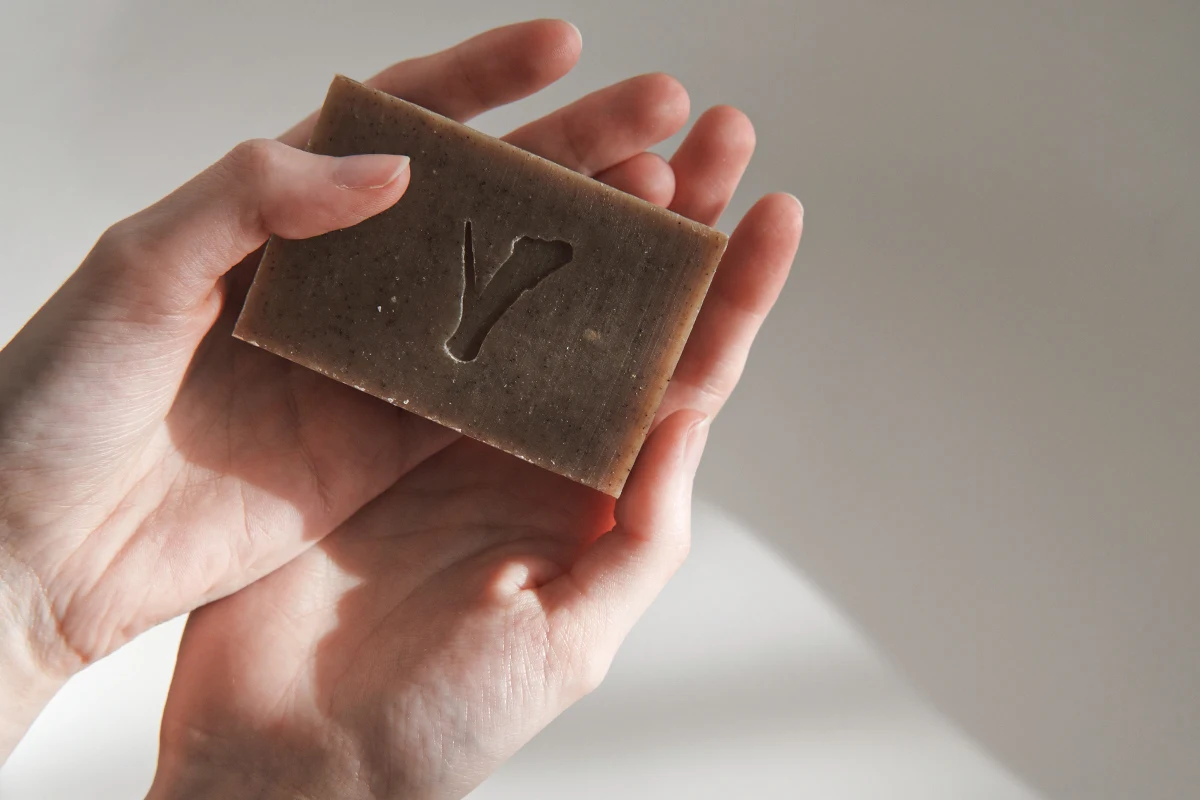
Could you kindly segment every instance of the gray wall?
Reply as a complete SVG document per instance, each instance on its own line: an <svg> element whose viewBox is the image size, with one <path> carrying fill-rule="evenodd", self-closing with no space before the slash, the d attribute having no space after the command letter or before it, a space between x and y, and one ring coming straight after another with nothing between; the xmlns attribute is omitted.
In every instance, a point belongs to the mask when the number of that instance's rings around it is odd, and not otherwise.
<svg viewBox="0 0 1200 800"><path fill-rule="evenodd" d="M19 113L8 119L1 194L4 338L58 282L105 224L172 187L241 138L272 133L319 102L331 72L366 75L398 54L421 52L497 23L543 14L567 16L584 30L585 57L577 72L542 97L484 119L489 132L628 73L666 68L691 87L694 107L726 101L745 107L759 127L760 152L724 228L761 192L785 188L805 200L807 228L796 271L757 349L743 386L713 434L700 493L748 525L839 604L937 706L1019 777L1049 796L1065 798L1182 798L1200 785L1200 419L1200 90L1200 4L1193 2L742 1L400 2L179 4L144 2L24 5L15 14L62 37L52 65L20 24L0 32L8 68L3 79ZM57 152L74 165L66 175L36 161ZM16 234L45 228L41 239Z"/></svg>

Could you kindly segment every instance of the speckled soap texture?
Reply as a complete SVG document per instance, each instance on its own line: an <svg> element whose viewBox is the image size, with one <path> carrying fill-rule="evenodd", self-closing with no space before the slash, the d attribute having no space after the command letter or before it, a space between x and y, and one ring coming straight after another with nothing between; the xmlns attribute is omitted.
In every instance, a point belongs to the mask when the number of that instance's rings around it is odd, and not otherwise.
<svg viewBox="0 0 1200 800"><path fill-rule="evenodd" d="M237 337L595 489L618 497L644 440L726 244L722 234L396 98L338 76L331 86L308 149L323 154L395 153L411 156L411 187L393 208L354 227L303 241L271 239L235 329Z"/></svg>

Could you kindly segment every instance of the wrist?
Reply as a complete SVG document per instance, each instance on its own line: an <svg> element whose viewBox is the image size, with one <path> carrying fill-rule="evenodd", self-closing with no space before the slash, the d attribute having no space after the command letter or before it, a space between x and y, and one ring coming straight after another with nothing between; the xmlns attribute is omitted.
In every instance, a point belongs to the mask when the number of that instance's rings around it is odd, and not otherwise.
<svg viewBox="0 0 1200 800"><path fill-rule="evenodd" d="M37 634L48 625L53 632L57 630L38 578L13 558L0 537L0 679L0 765L4 762L41 711L66 680L70 673L50 668L51 652L58 644L59 637L55 634L47 639Z"/></svg>
<svg viewBox="0 0 1200 800"><path fill-rule="evenodd" d="M239 770L218 768L211 765L200 768L193 765L182 765L177 769L166 769L160 760L159 769L145 800L274 800L313 800L316 796L299 790L283 782L277 782ZM321 795L332 798L337 795Z"/></svg>
<svg viewBox="0 0 1200 800"><path fill-rule="evenodd" d="M303 746L272 748L268 736L258 735L259 744L230 746L192 729L186 736L186 741L179 741L164 727L156 773L146 800L278 800L355 800L375 797L372 793L359 791L354 775L347 774L335 763Z"/></svg>

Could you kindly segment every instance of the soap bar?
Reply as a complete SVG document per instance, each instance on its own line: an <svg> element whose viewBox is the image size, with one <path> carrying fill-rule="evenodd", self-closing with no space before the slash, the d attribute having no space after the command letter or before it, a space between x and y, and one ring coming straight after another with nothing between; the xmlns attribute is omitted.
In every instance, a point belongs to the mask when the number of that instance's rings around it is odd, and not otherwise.
<svg viewBox="0 0 1200 800"><path fill-rule="evenodd" d="M332 83L308 147L312 152L337 156L371 152L411 156L411 187L392 208L353 227L305 240L270 240L234 331L238 338L602 492L618 497L646 436L728 239L723 234L392 96L339 76Z"/></svg>

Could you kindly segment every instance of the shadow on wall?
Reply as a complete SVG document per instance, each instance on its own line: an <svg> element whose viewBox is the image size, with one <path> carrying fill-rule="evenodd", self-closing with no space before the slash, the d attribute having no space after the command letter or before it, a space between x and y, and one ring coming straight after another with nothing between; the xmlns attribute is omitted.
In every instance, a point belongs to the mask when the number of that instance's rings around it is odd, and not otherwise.
<svg viewBox="0 0 1200 800"><path fill-rule="evenodd" d="M730 743L782 735L825 734L875 724L878 720L911 712L911 704L898 702L895 682L879 670L859 665L810 665L801 661L759 660L747 653L746 665L714 671L694 669L646 682L625 681L580 704L579 714L587 719L587 725L562 724L536 742L538 757L589 762L598 749L609 755L635 756L664 749L687 749L703 743Z"/></svg>
<svg viewBox="0 0 1200 800"><path fill-rule="evenodd" d="M1021 776L1053 797L1172 798L1190 796L1200 784L1200 632L1197 628L1200 497L1200 327L1193 307L1200 294L1200 166L1200 106L1183 76L1200 74L1200 7L1156 2L1153 15L1105 1L1075 10L975 5L936 15L877 9L795 55L795 74L822 77L798 82L793 108L759 113L761 156L771 158L772 132L799 128L804 145L792 154L775 145L779 179L790 181L807 204L806 233L794 275L757 347L743 385L713 431L700 488L763 536L842 605L939 706Z"/></svg>

